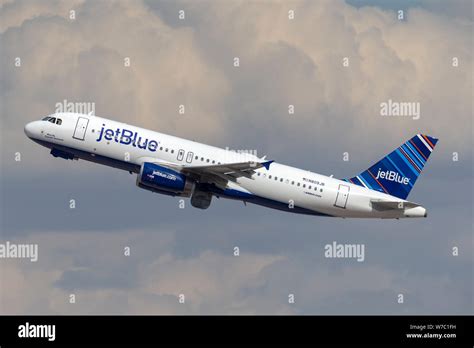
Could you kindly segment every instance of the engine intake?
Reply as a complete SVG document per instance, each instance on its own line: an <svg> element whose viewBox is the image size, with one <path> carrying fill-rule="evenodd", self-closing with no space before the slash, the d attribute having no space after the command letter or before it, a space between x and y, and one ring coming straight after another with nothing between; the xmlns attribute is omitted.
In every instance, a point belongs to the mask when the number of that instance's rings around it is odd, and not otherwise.
<svg viewBox="0 0 474 348"><path fill-rule="evenodd" d="M142 165L139 173L137 177L137 186L154 192L166 194L174 196L179 196L190 197L194 191L195 183L183 174L172 169L149 162L142 163Z"/></svg>

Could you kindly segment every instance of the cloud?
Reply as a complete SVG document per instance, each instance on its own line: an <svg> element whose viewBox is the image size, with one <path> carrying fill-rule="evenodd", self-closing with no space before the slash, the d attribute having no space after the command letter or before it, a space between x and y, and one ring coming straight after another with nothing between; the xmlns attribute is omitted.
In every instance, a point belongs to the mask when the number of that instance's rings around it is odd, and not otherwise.
<svg viewBox="0 0 474 348"><path fill-rule="evenodd" d="M228 256L207 249L195 257L179 258L173 252L173 234L162 230L159 235L154 235L149 231L124 231L113 234L96 231L84 233L38 233L25 239L11 240L12 243L37 243L39 247L39 261L28 265L25 260L2 260L1 313L100 313L104 311L108 313L154 313L171 313L177 310L184 313L227 313L236 312L257 313L258 311L247 304L241 290L258 287L262 282L261 276L266 267L281 259L282 256L249 254L235 256L229 251ZM69 304L69 294L75 294L77 304ZM179 309L179 294L184 294L186 301ZM130 247L130 256L124 256L124 247ZM127 303L121 302L124 297Z"/></svg>
<svg viewBox="0 0 474 348"><path fill-rule="evenodd" d="M186 28L170 28L140 3L120 2L92 2L76 5L76 20L70 20L64 11L58 11L60 15L40 6L29 13L22 3L6 5L5 16L17 9L19 19L1 34L2 60L8 63L2 71L2 105L1 114L4 142L17 151L26 149L31 145L22 134L24 124L41 116L53 112L56 104L65 100L95 102L97 114L146 127L192 137L194 132L209 137L218 136L220 128L224 128L223 119L219 113L221 101L228 92L227 82L215 68L203 60L195 46L193 31ZM186 105L187 119L177 113L180 104ZM21 67L14 67L15 57L21 58ZM131 67L123 66L126 58L130 59Z"/></svg>
<svg viewBox="0 0 474 348"><path fill-rule="evenodd" d="M469 149L470 130L463 124L471 124L472 57L471 42L472 22L461 18L453 19L419 8L410 9L407 21L398 21L395 13L372 7L355 8L341 1L274 3L235 1L227 6L212 1L195 4L188 2L79 2L56 5L46 2L30 7L23 1L4 4L2 14L5 27L1 35L2 60L7 63L2 72L2 118L4 143L9 150L26 152L32 146L22 133L24 123L53 111L55 104L64 100L95 102L97 114L146 127L223 146L258 148L262 153L270 149L283 157L302 146L322 146L322 150L333 148L340 152L357 143L370 156L375 155L372 144L385 140L395 145L419 131L431 133L460 151ZM405 119L380 117L380 103L388 100L421 102L421 120ZM68 8L75 8L76 20L68 19ZM22 66L16 69L13 64L15 57L22 57ZM177 19L179 9L186 10L186 20ZM288 20L288 9L295 10L295 20ZM233 67L233 57L240 57L240 68ZM288 115L289 104L295 105L295 115ZM178 115L178 106L185 105L185 115ZM126 56L130 58L131 67L123 67ZM452 67L453 56L459 60L459 67ZM274 138L287 139L283 143L275 145ZM344 57L349 58L349 67L342 66ZM343 133L345 142L335 141Z"/></svg>
<svg viewBox="0 0 474 348"><path fill-rule="evenodd" d="M200 28L195 32L199 47L205 47L206 59L211 61L225 73L232 86L232 92L228 98L227 109L234 121L231 125L240 129L245 141L254 139L257 135L247 129L258 129L261 141L283 137L292 141L296 133L299 138L295 146L330 143L334 147L344 146L333 140L343 131L346 144L358 144L367 148L374 142L389 140L395 143L419 131L430 132L456 147L467 149L470 133L460 124L471 123L469 96L471 88L472 53L470 49L470 30L472 23L465 20L455 20L418 8L409 9L408 21L399 21L394 12L371 7L357 9L342 2L331 1L278 3L247 2L243 1L225 7L216 2L206 2L204 7L183 2L168 6L150 3L150 7L164 18L172 18L181 8L186 11L190 29ZM421 121L380 117L380 103L389 99L420 102L422 111ZM242 65L237 69L231 66L231 57L239 57ZM292 117L288 115L288 104L294 104L296 112ZM281 146L271 143L272 150L286 153ZM451 65L453 56L463 63L455 68ZM290 9L295 11L295 20L289 20L287 14ZM349 58L349 68L342 65L344 57ZM447 114L455 115L457 123L453 124Z"/></svg>
<svg viewBox="0 0 474 348"><path fill-rule="evenodd" d="M9 260L1 263L0 313L121 313L125 314L254 313L352 314L371 313L466 313L472 310L472 195L467 194L472 186L472 19L448 11L440 4L409 7L406 20L398 21L394 11L378 7L354 7L342 1L253 2L247 1L154 2L59 1L3 1L0 13L0 53L3 64L0 81L2 165L1 191L2 239L39 242L41 260L36 263ZM85 162L56 160L24 136L23 124L50 112L62 100L95 102L98 115L224 147L256 149L274 159L335 176L354 174L420 130L441 139L413 194L430 209L429 218L422 221L343 221L294 215L217 199L207 212L177 208L177 200L136 189L132 175ZM365 243L368 252L365 264L328 262L321 254L322 246L334 240ZM379 104L387 99L421 102L421 119L380 117ZM399 291L407 295L404 307L395 302ZM350 151L351 162L341 162L342 151ZM70 211L67 201L77 199L77 210ZM451 248L460 245L460 257L452 257ZM241 247L241 257L231 255L234 245ZM295 293L296 304L288 305L288 293ZM16 150L22 153L22 162L12 161ZM123 247L131 245L131 257L123 256ZM178 304L178 293L185 293L186 304ZM451 161L453 151L459 152L460 162ZM68 303L70 293L76 294L77 304ZM177 18L180 8L186 11L186 20ZM185 115L178 115L178 105L185 104ZM288 104L295 105L295 115L288 115ZM70 9L76 10L76 20L68 19ZM295 10L295 20L288 20L288 10ZM14 58L21 57L21 67L14 67ZM240 67L233 67L234 56L240 58ZM124 67L124 58L130 57L131 67ZM468 6L461 2L457 7L462 13ZM349 58L349 67L343 67L343 57ZM459 67L452 67L453 57L458 58Z"/></svg>
<svg viewBox="0 0 474 348"><path fill-rule="evenodd" d="M368 258L365 263L326 259L322 255L322 248L313 243L312 253L284 251L253 252L242 245L240 256L234 256L232 247L223 253L202 246L195 255L181 256L177 253L182 246L174 232L163 229L159 232L136 229L112 233L98 231L56 232L38 232L28 237L11 239L15 243L39 243L39 260L35 263L25 260L3 260L0 276L2 281L0 311L5 314L92 314L200 314L315 314L378 314L455 313L466 313L470 296L466 291L468 284L457 284L451 274L416 272L405 269L400 271L380 264L373 253L378 247L369 242L366 249ZM397 256L398 246L392 246L393 254L385 252L385 258ZM124 246L130 246L130 256L124 256ZM405 302L400 305L397 301L399 294L403 294ZM295 304L289 304L287 297L294 294ZM180 294L185 295L185 304L178 303ZM71 293L75 296L76 303L68 303ZM450 265L447 258L441 265ZM465 260L467 266L471 261Z"/></svg>

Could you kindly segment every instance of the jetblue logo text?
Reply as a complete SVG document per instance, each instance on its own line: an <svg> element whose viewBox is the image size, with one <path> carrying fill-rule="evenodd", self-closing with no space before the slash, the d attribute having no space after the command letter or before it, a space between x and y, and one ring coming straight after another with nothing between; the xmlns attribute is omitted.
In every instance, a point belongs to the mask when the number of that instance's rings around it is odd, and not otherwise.
<svg viewBox="0 0 474 348"><path fill-rule="evenodd" d="M402 176L398 173L393 171L383 171L379 168L376 179L380 179L378 178L384 179L390 181L397 182L406 185L409 183L410 179Z"/></svg>
<svg viewBox="0 0 474 348"><path fill-rule="evenodd" d="M120 143L126 145L132 145L133 147L137 147L141 149L147 149L152 152L156 151L158 147L158 142L154 140L150 140L141 136L139 136L138 132L133 132L129 130L117 128L115 131L112 129L105 129L105 123L100 132L99 136L95 141L99 142L103 139L109 140L109 141L113 140L117 143Z"/></svg>
<svg viewBox="0 0 474 348"><path fill-rule="evenodd" d="M166 179L174 181L178 180L177 179L175 175L163 173L159 171L153 171L151 175L148 176L152 179L154 179L154 176L157 175Z"/></svg>

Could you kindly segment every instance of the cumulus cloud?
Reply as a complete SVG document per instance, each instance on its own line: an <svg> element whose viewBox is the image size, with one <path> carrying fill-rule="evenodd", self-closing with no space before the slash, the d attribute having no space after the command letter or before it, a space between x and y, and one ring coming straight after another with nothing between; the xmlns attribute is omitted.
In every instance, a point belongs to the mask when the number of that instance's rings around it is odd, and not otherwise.
<svg viewBox="0 0 474 348"><path fill-rule="evenodd" d="M31 145L22 134L23 124L53 111L55 104L63 100L95 102L97 114L218 145L250 146L265 150L270 147L277 153L286 154L288 141L296 147L319 145L344 149L356 143L370 153L372 143L384 139L395 145L418 131L432 133L454 148L464 150L469 148L470 130L464 124L471 124L472 58L471 42L472 22L464 18L454 18L420 8L409 9L407 21L398 20L394 11L369 7L355 8L342 1L253 2L237 1L224 5L219 2L98 2L90 1L33 3L20 1L4 3L1 13L3 26L1 37L3 69L1 86L3 134L6 143L22 150ZM380 116L380 103L388 100L421 102L421 119L416 121L406 118L388 118ZM271 142L276 136L286 138L285 146ZM178 9L186 10L186 20L178 20ZM14 68L15 57L22 58L22 68ZM69 20L69 9L76 10L76 20ZM233 57L240 57L240 68L233 67ZM295 115L288 115L289 104L295 105ZM288 20L288 10L295 10L295 19ZM186 109L185 116L177 113L181 103ZM123 67L126 56L130 58L131 67ZM332 141L344 133L344 143ZM451 66L454 56L460 62L458 67ZM344 57L349 58L349 67L342 66Z"/></svg>
<svg viewBox="0 0 474 348"><path fill-rule="evenodd" d="M25 260L13 259L2 261L1 281L0 312L12 314L25 313L162 313L230 313L234 312L258 313L258 309L249 304L242 291L259 287L265 280L261 277L266 267L282 259L283 256L247 253L241 256L234 256L231 251L226 255L208 250L192 257L182 258L173 253L174 234L161 230L158 236L146 231L134 230L112 234L99 231L91 231L84 233L39 233L27 238L10 240L11 243L38 243L39 259L35 264ZM185 294L185 302L182 306L178 300L180 294ZM70 293L76 296L76 304L69 303ZM125 247L130 247L130 256L124 256Z"/></svg>
<svg viewBox="0 0 474 348"><path fill-rule="evenodd" d="M228 92L228 86L218 70L204 60L195 46L193 30L185 28L170 28L157 16L151 13L142 3L93 1L85 3L65 3L53 11L48 10L55 4L30 8L22 2L5 5L1 15L12 19L9 27L1 34L2 60L5 64L2 70L2 109L3 137L6 144L14 144L16 151L22 150L27 142L17 139L25 123L53 112L56 104L65 100L95 102L97 114L107 116L138 125L193 137L194 132L210 137L219 137L219 130L224 127L220 104ZM187 106L188 119L179 118L178 107L182 104ZM73 8L76 12L76 20L70 20L64 7ZM21 58L21 67L14 67L15 57ZM131 67L124 66L126 57L130 59ZM15 12L18 18L12 18L11 12Z"/></svg>
<svg viewBox="0 0 474 348"><path fill-rule="evenodd" d="M40 243L40 260L34 264L11 260L0 263L0 313L355 313L466 313L472 304L472 232L469 228L473 197L457 194L472 186L472 168L468 162L472 151L472 18L460 14L471 6L462 1L449 12L440 2L408 9L406 20L400 22L392 8L354 7L342 1L296 1L292 2L220 1L134 1L0 1L0 110L2 155L2 238ZM65 100L95 102L98 115L212 144L255 148L276 159L284 158L303 168L319 163L321 171L345 150L371 161L421 130L441 138L432 165L438 168L417 185L417 198L434 211L426 221L392 223L316 220L253 207L236 209L238 202L217 202L205 213L188 210L175 212L176 201L133 188L128 174L87 164L55 160L23 135L23 124L53 111L56 103ZM332 264L321 257L321 243L350 239L367 243L370 254L365 264ZM379 104L388 100L421 102L421 119L380 117ZM63 206L72 196L78 199L78 209L73 214ZM407 307L394 303L397 292L406 292ZM230 253L234 244L242 246L242 255L236 258ZM452 245L460 245L460 256L454 259L450 253ZM338 158L335 170L346 170L353 162L341 164ZM22 163L13 162L13 152L22 152ZM460 152L460 163L451 162L452 151ZM68 304L69 293L76 293L77 305ZM296 305L287 304L288 293L295 293ZM126 244L132 247L130 258L122 256ZM185 293L186 304L178 304L178 293ZM178 115L178 105L185 104L185 115ZM288 115L288 104L295 105L295 115ZM180 9L185 10L186 20L177 19ZM295 20L288 20L288 10L295 10ZM240 57L240 67L233 67L233 57ZM76 11L76 20L68 19L70 9ZM21 67L14 67L15 57L21 57ZM349 58L349 67L343 67L343 58ZM132 66L123 66L128 56ZM460 66L452 67L454 56Z"/></svg>
<svg viewBox="0 0 474 348"><path fill-rule="evenodd" d="M300 253L290 254L279 252L257 253L242 249L240 256L234 256L231 249L224 253L205 248L197 254L184 257L177 255L176 233L162 229L158 235L149 230L132 230L109 233L99 231L77 232L40 232L25 238L10 239L11 243L39 243L39 260L35 263L25 260L3 260L1 270L0 312L6 314L50 314L115 314L259 314L263 313L276 314L315 313L324 314L425 313L440 313L467 310L465 288L455 283L450 275L418 274L404 270L400 272L370 261L366 264L321 258L318 250L312 250L318 257ZM405 304L397 304L397 294L404 294ZM295 304L288 304L288 294L294 295ZM130 247L130 256L123 255L125 246ZM69 303L70 294L74 294L76 303ZM186 302L178 303L181 293ZM369 246L370 253L375 249Z"/></svg>

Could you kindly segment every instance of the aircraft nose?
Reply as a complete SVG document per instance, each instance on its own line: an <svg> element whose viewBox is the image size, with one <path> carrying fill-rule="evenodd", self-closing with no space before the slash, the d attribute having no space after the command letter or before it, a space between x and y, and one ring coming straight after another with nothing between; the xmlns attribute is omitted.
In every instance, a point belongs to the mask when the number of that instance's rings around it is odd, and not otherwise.
<svg viewBox="0 0 474 348"><path fill-rule="evenodd" d="M24 130L25 134L30 138L32 138L34 136L35 132L36 125L35 127L36 121L32 122L31 122L25 125Z"/></svg>

